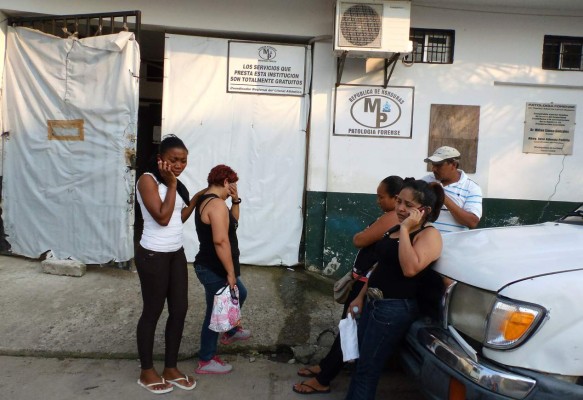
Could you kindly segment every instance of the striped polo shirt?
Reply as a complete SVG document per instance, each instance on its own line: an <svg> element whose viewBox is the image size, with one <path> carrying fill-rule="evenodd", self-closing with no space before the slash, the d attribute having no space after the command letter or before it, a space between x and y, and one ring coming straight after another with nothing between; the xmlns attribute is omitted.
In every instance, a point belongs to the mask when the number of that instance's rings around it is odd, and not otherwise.
<svg viewBox="0 0 583 400"><path fill-rule="evenodd" d="M443 187L446 195L454 201L459 206L466 211L475 214L479 219L482 215L482 191L478 184L468 178L464 171L458 170L460 173L460 178L458 181ZM454 232L468 230L469 228L457 222L446 207L444 205L441 210L439 218L434 223L435 227L442 233ZM436 180L433 174L421 178L427 182L440 182Z"/></svg>

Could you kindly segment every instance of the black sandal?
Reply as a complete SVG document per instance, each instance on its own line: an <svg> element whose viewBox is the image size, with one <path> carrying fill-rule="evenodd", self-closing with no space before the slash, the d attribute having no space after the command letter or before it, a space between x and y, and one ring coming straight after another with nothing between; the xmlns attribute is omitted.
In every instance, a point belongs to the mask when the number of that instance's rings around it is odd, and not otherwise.
<svg viewBox="0 0 583 400"><path fill-rule="evenodd" d="M297 375L301 377L308 378L312 378L317 376L318 374L310 369L310 367L304 367L299 370L298 369ZM304 370L307 372L302 372L300 371Z"/></svg>
<svg viewBox="0 0 583 400"><path fill-rule="evenodd" d="M292 390L296 393L303 395L322 394L326 394L331 392L330 388L322 390L319 390L312 386L305 383L306 382L302 382L298 384L301 386L304 386L310 389L309 391L301 391L296 389L295 384L292 388Z"/></svg>

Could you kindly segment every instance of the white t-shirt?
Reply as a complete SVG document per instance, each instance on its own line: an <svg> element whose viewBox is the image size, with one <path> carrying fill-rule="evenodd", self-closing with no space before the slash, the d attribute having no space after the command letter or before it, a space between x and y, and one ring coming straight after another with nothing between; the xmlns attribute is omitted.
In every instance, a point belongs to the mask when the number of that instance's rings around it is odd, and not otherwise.
<svg viewBox="0 0 583 400"><path fill-rule="evenodd" d="M173 212L168 225L164 226L158 224L145 207L141 196L139 190L136 190L138 203L140 204L141 211L143 216L144 224L140 245L146 249L158 252L171 252L179 250L183 245L183 224L181 214L182 210L186 205L181 197L177 194ZM158 185L158 190L161 200L164 201L167 191L167 186L159 183L153 174L149 173L145 173L138 179L142 179L145 175L149 175L155 180Z"/></svg>
<svg viewBox="0 0 583 400"><path fill-rule="evenodd" d="M481 218L482 214L482 191L478 184L468 178L464 171L458 170L460 173L460 178L458 181L443 187L446 195L457 205L463 209ZM439 217L433 224L441 233L445 233L461 231L470 229L468 227L461 224L455 220L445 205L441 209ZM421 178L427 182L435 182L440 183L432 174Z"/></svg>

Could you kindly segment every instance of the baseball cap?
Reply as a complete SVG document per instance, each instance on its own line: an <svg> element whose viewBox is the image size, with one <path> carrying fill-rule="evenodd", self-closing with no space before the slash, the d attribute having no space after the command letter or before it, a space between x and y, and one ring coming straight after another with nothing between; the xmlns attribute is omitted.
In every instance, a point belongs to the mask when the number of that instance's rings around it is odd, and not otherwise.
<svg viewBox="0 0 583 400"><path fill-rule="evenodd" d="M458 150L452 147L446 146L442 146L435 150L435 152L429 157L423 160L428 163L439 163L449 159L459 158L460 154Z"/></svg>

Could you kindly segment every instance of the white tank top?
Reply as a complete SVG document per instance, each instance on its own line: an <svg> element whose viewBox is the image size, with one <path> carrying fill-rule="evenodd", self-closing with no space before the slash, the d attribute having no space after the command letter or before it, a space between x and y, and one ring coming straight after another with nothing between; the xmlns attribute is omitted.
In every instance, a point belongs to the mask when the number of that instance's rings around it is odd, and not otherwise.
<svg viewBox="0 0 583 400"><path fill-rule="evenodd" d="M181 211L186 205L181 197L177 194L173 212L168 225L164 226L158 224L145 207L139 190L136 190L138 203L139 203L143 217L144 223L140 244L143 248L158 252L171 252L179 250L183 245L183 225L181 217ZM144 173L140 179L145 175L149 175L155 180L158 185L158 190L161 200L164 201L167 191L167 186L160 183L152 173Z"/></svg>

